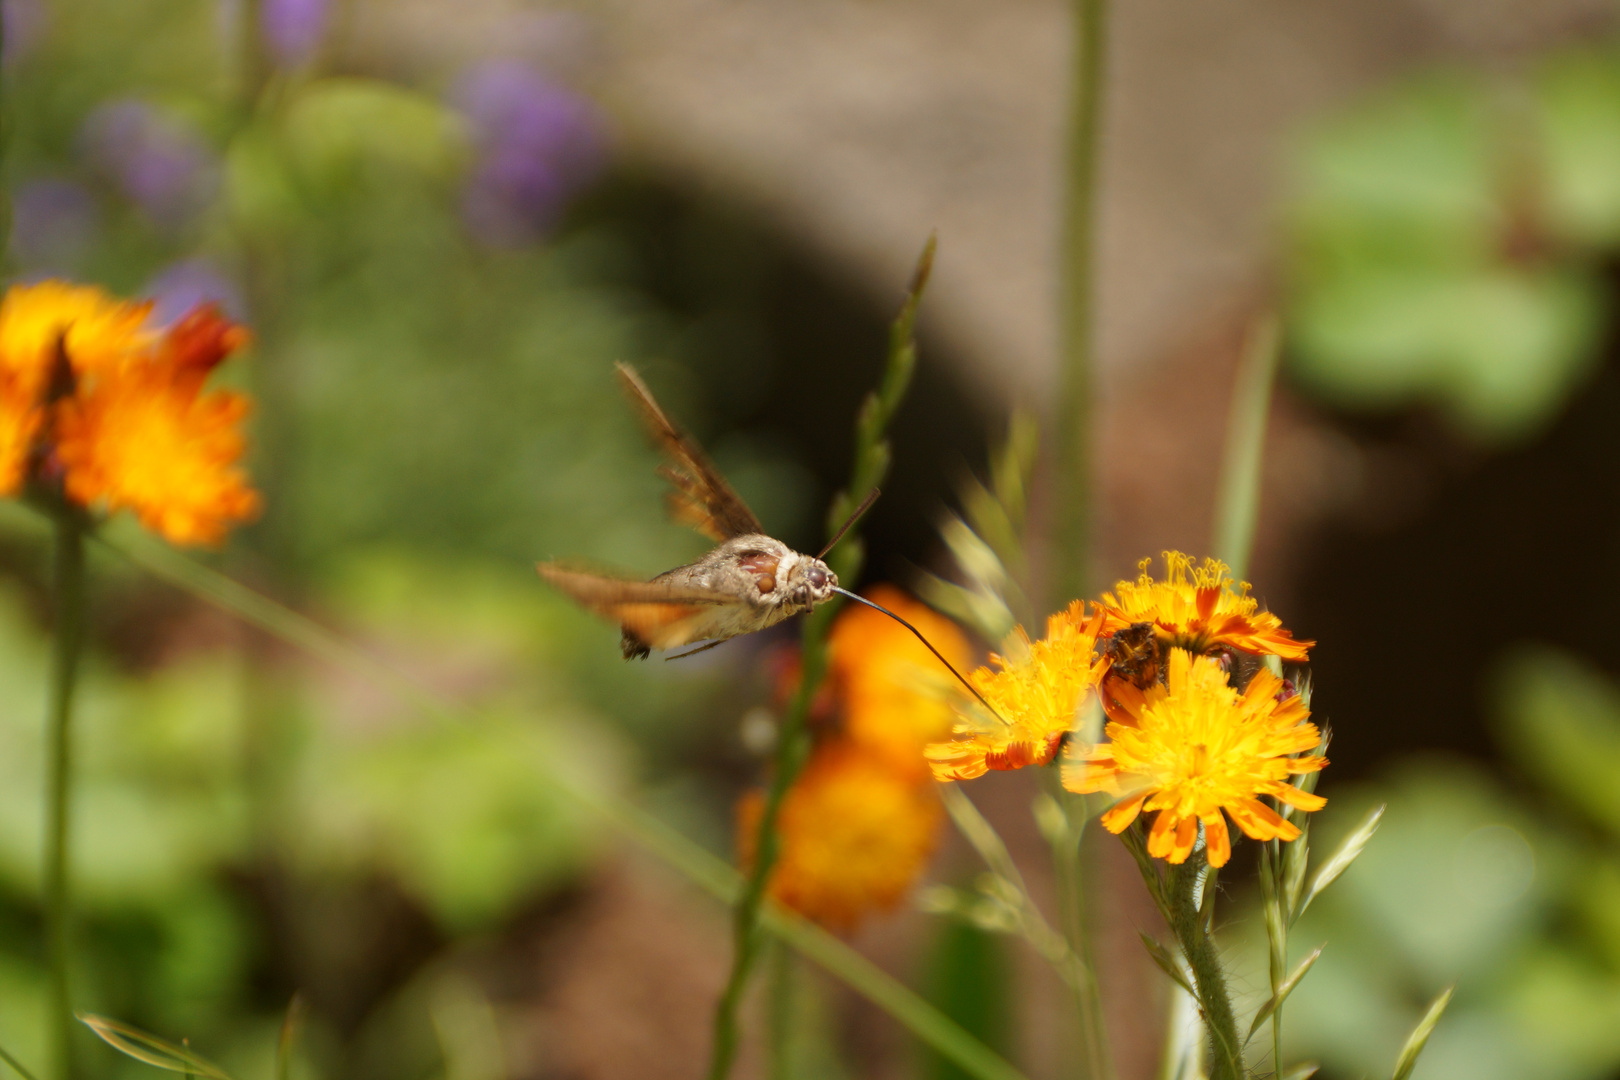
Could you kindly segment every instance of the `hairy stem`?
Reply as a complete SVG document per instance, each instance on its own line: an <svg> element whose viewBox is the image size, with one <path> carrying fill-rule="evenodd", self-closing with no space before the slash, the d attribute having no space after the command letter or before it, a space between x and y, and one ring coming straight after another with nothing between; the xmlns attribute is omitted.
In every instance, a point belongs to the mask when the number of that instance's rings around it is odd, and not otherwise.
<svg viewBox="0 0 1620 1080"><path fill-rule="evenodd" d="M84 524L76 509L63 506L55 512L52 586L55 621L47 709L47 753L44 888L46 946L49 974L50 1017L48 1030L58 1080L68 1080L74 1075L73 1058L74 1015L70 983L71 948L70 903L72 740L71 719L83 634L84 600Z"/></svg>
<svg viewBox="0 0 1620 1080"><path fill-rule="evenodd" d="M1246 1080L1235 1019L1217 949L1208 932L1200 906L1199 884L1205 867L1202 851L1197 851L1182 864L1169 868L1167 906L1172 930L1193 973L1200 1006L1210 1038L1213 1064L1212 1080Z"/></svg>

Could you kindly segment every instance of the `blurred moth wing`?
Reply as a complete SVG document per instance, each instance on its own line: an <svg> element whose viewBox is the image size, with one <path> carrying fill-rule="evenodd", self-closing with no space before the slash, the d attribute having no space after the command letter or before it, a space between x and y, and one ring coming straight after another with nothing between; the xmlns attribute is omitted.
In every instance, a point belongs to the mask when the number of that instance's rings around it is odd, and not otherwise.
<svg viewBox="0 0 1620 1080"><path fill-rule="evenodd" d="M746 535L764 535L763 527L751 510L708 459L699 446L669 420L637 373L627 364L617 363L616 370L622 385L668 462L657 470L675 487L666 497L672 517L718 543Z"/></svg>
<svg viewBox="0 0 1620 1080"><path fill-rule="evenodd" d="M645 657L652 648L671 649L706 640L717 642L766 628L827 601L838 587L837 577L820 558L802 554L765 534L757 518L693 441L668 419L636 372L626 364L618 364L618 375L632 402L667 459L659 471L674 486L668 500L673 517L720 543L696 562L670 570L644 583L550 562L538 564L541 576L588 610L621 625L625 659Z"/></svg>

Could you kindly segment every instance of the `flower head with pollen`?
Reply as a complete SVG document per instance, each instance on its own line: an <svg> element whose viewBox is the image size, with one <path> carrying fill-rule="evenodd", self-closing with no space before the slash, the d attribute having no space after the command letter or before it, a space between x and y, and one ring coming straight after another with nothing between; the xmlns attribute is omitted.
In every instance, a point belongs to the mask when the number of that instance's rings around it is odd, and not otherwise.
<svg viewBox="0 0 1620 1080"><path fill-rule="evenodd" d="M250 406L244 396L228 391L203 392L203 384L214 367L248 340L246 332L206 306L177 322L152 349L125 360L118 369L84 378L75 394L60 403L56 450L64 469L64 490L74 501L111 512L129 508L145 526L180 544L218 544L230 526L255 516L260 500L236 464L246 448L239 427Z"/></svg>
<svg viewBox="0 0 1620 1080"><path fill-rule="evenodd" d="M1008 770L1051 762L1066 734L1075 726L1081 704L1107 671L1108 661L1095 655L1095 647L1105 619L1100 609L1087 618L1083 601L1075 601L1067 610L1048 618L1046 638L1031 644L1021 627L1016 630L1010 657L991 656L999 671L981 667L970 674L971 683L999 715L991 716L976 707L954 727L952 740L931 744L925 753L937 781L973 779L991 770Z"/></svg>
<svg viewBox="0 0 1620 1080"><path fill-rule="evenodd" d="M1172 863L1184 862L1195 846L1198 823L1204 824L1208 863L1218 868L1227 862L1232 847L1223 812L1252 839L1294 840L1301 831L1257 798L1266 794L1303 812L1319 809L1326 801L1289 783L1290 776L1315 772L1327 765L1326 757L1313 753L1321 739L1302 698L1271 672L1261 669L1242 692L1230 686L1221 661L1179 649L1170 650L1165 682L1142 689L1128 684L1117 688L1105 745L1071 752L1064 765L1063 785L1076 793L1104 792L1120 799L1100 820L1111 832L1120 833L1143 812L1158 812L1148 836L1148 854Z"/></svg>
<svg viewBox="0 0 1620 1080"><path fill-rule="evenodd" d="M769 895L803 915L836 930L850 930L870 911L892 908L905 894L935 849L943 809L930 784L895 768L883 757L843 738L820 744L782 803L777 823L781 852L769 878ZM758 791L745 795L737 810L738 839L743 865L751 864L764 800Z"/></svg>
<svg viewBox="0 0 1620 1080"><path fill-rule="evenodd" d="M1162 645L1204 653L1223 646L1251 653L1272 654L1291 661L1303 661L1314 642L1296 640L1273 613L1259 610L1259 602L1248 594L1249 584L1233 582L1224 563L1208 558L1200 566L1182 552L1166 551L1167 579L1156 582L1147 572L1151 560L1143 560L1136 582L1118 581L1113 593L1104 593L1101 604L1106 618L1105 633L1144 623L1151 624Z"/></svg>

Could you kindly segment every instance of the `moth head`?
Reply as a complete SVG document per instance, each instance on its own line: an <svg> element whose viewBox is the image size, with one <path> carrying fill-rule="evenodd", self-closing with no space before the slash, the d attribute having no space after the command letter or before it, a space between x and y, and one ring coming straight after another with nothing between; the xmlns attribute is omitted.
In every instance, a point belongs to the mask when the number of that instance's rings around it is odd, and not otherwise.
<svg viewBox="0 0 1620 1080"><path fill-rule="evenodd" d="M802 560L802 572L794 600L808 607L816 606L830 598L838 582L836 575L822 560L806 556L799 556Z"/></svg>

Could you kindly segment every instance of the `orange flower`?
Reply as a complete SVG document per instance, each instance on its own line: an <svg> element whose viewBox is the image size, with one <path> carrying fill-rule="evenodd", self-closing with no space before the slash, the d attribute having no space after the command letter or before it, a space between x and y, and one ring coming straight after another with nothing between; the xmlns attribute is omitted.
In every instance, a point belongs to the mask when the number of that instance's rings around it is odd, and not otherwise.
<svg viewBox="0 0 1620 1080"><path fill-rule="evenodd" d="M1112 688L1116 705L1106 729L1109 743L1089 749L1070 749L1063 771L1064 786L1077 793L1105 792L1121 799L1100 818L1110 832L1121 833L1143 810L1159 812L1148 835L1148 853L1171 863L1183 863L1195 845L1198 823L1204 824L1209 865L1219 867L1228 862L1231 846L1223 811L1250 837L1260 840L1297 838L1300 830L1257 799L1266 794L1302 811L1318 810L1326 801L1287 782L1290 776L1318 771L1328 763L1324 756L1309 753L1321 743L1302 698L1266 669L1257 673L1242 693L1230 686L1220 660L1179 649L1170 650L1166 682L1142 689L1124 682Z"/></svg>
<svg viewBox="0 0 1620 1080"><path fill-rule="evenodd" d="M1249 584L1232 582L1225 564L1210 558L1197 567L1190 556L1169 550L1163 554L1167 565L1167 580L1158 583L1146 572L1151 560L1142 560L1136 582L1119 581L1113 593L1104 593L1101 604L1106 616L1105 634L1139 623L1152 623L1162 644L1201 653L1223 646L1252 653L1273 654L1286 660L1303 661L1314 642L1295 640L1273 613L1258 610L1258 601L1248 595Z"/></svg>
<svg viewBox="0 0 1620 1080"><path fill-rule="evenodd" d="M886 757L897 769L927 775L922 749L930 742L948 736L954 715L946 688L956 681L912 633L895 621L870 608L852 604L838 616L829 636L831 680L842 708L844 737ZM866 595L911 623L959 670L969 665L970 645L955 624L891 585L878 585Z"/></svg>
<svg viewBox="0 0 1620 1080"><path fill-rule="evenodd" d="M259 510L259 499L236 464L246 447L238 426L250 408L246 397L230 391L202 392L202 385L214 367L248 340L245 332L210 307L197 309L175 325L152 350L124 358L121 365L83 379L77 392L60 403L56 452L65 471L64 486L70 499L111 512L130 508L145 526L180 544L220 543L230 525L252 518Z"/></svg>
<svg viewBox="0 0 1620 1080"><path fill-rule="evenodd" d="M96 288L48 280L39 284L12 286L0 301L0 496L18 493L24 484L31 454L47 420L47 387L59 353L68 362L68 374L78 379L116 367L122 359L150 346L154 335L143 327L151 306L118 300Z"/></svg>
<svg viewBox="0 0 1620 1080"><path fill-rule="evenodd" d="M839 738L819 746L784 800L778 820L779 857L770 877L769 895L809 918L839 931L851 931L868 912L893 908L905 894L934 851L943 809L930 785L892 767L884 756ZM738 805L738 846L745 866L751 864L764 800L758 791L748 793Z"/></svg>
<svg viewBox="0 0 1620 1080"><path fill-rule="evenodd" d="M1083 601L1075 601L1067 610L1048 618L1046 638L1031 644L1022 627L1015 629L1013 657L991 656L1001 671L982 667L971 673L971 682L1000 716L994 718L969 705L970 712L956 724L951 741L930 744L925 754L938 781L973 779L990 770L1007 770L1049 763L1075 722L1086 695L1097 686L1109 663L1093 654L1104 620L1100 609L1087 620Z"/></svg>

